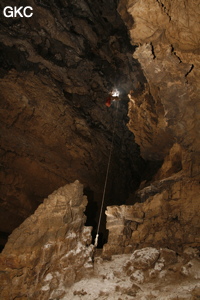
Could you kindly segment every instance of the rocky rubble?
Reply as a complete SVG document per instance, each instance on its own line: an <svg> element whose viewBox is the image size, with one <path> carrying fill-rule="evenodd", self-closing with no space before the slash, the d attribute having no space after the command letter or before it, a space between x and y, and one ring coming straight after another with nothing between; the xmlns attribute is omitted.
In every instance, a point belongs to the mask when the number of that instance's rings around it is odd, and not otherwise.
<svg viewBox="0 0 200 300"><path fill-rule="evenodd" d="M83 187L77 180L75 182L60 188L49 196L38 208L35 213L25 220L10 236L7 244L0 256L0 299L8 300L13 299L48 299L61 299L65 291L65 288L70 286L76 281L86 276L93 270L92 259L93 247L91 244L91 227L85 227L84 225L86 218L83 213L87 204L87 200L83 193Z"/></svg>
<svg viewBox="0 0 200 300"><path fill-rule="evenodd" d="M173 251L167 248L157 248L147 247L133 252L132 254L114 255L108 260L104 260L100 257L96 256L94 260L94 273L92 277L80 281L76 283L67 290L65 296L61 299L66 300L72 299L77 300L81 299L94 300L100 299L119 300L147 300L151 299L166 300L197 300L200 296L200 286L199 282L200 276L200 261L198 249L192 248L188 248L180 255Z"/></svg>

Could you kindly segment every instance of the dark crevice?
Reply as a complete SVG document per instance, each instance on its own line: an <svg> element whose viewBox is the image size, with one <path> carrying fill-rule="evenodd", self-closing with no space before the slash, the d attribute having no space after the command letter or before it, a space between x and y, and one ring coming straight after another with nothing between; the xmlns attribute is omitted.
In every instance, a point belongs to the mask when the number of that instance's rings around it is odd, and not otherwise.
<svg viewBox="0 0 200 300"><path fill-rule="evenodd" d="M190 69L189 70L185 75L186 78L191 72L194 68L194 65L192 64Z"/></svg>
<svg viewBox="0 0 200 300"><path fill-rule="evenodd" d="M153 56L153 59L157 58L156 57L154 50L153 44L151 42L151 48Z"/></svg>
<svg viewBox="0 0 200 300"><path fill-rule="evenodd" d="M168 12L168 10L164 4L159 0L156 0L157 2L160 6L165 14L168 16L169 20L170 21L171 21L171 17Z"/></svg>

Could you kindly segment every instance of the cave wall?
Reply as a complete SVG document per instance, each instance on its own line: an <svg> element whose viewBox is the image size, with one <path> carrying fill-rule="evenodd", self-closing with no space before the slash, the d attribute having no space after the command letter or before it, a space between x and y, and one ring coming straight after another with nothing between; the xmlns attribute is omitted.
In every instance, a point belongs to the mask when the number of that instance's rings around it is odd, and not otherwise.
<svg viewBox="0 0 200 300"><path fill-rule="evenodd" d="M10 1L9 6L28 5L33 7L34 14L32 18L4 18L1 11L8 3L3 0L0 4L1 21L0 36L0 100L1 109L0 113L1 127L1 173L0 222L1 244L5 244L6 236L37 208L44 198L60 186L78 179L82 182L87 190L91 191L98 210L101 198L112 137L112 133L116 107L114 105L109 108L105 106L106 98L113 87L117 87L120 92L121 102L117 117L116 132L111 170L112 175L109 177L107 198L108 204L113 204L112 199L119 204L123 204L129 193L137 188L140 183L140 177L145 165L143 160L139 156L139 148L134 142L134 136L127 128L127 94L138 82L142 82L141 90L145 79L138 62L132 57L133 48L130 44L125 26L116 10L116 1L73 1Z"/></svg>
<svg viewBox="0 0 200 300"><path fill-rule="evenodd" d="M132 43L139 45L133 56L138 59L141 65L148 82L145 90L137 97L130 93L129 114L132 120L130 124L130 128L134 133L137 141L140 145L143 157L151 157L156 159L156 155L165 157L174 142L178 143L189 152L193 152L199 154L199 95L199 43L198 39L199 33L199 8L196 4L196 1L185 1L181 4L180 1L124 1L119 7L122 16L127 12L133 19L134 25L129 28L130 36Z"/></svg>
<svg viewBox="0 0 200 300"><path fill-rule="evenodd" d="M191 194L198 194L199 174L199 34L199 8L194 1L179 3L179 1L120 1L118 7L122 20L116 10L118 4L114 1L99 1L95 3L88 1L29 1L25 3L33 6L35 17L28 19L7 19L2 16L2 8L7 5L6 1L1 1L0 57L1 137L1 177L0 222L1 244L5 244L7 235L32 213L48 194L59 187L78 178L85 185L85 193L91 196L90 205L94 207L96 216L101 199L109 152L116 109L115 104L108 109L105 105L106 98L113 87L117 87L120 92L120 108L118 112L113 156L108 184L107 205L123 204L130 193L139 186L145 166L144 160L139 156L139 148L134 142L134 136L144 159L152 162L151 167L164 162L153 179L149 176L141 183L139 192L129 197L129 203L142 202L151 198L153 193L162 194L163 190L159 190L159 181L169 177L167 191L171 189L177 180L187 185L191 181ZM19 5L21 1L11 1L10 5ZM127 27L133 45L128 42ZM128 96L129 100L128 120L127 113ZM126 124L129 120L128 126L134 135L128 130ZM152 174L152 170L145 169L147 173Z"/></svg>
<svg viewBox="0 0 200 300"><path fill-rule="evenodd" d="M145 75L147 82L143 91L131 90L129 94L129 128L134 133L136 141L140 146L142 157L153 161L164 161L152 180L143 181L137 193L130 199L129 203L137 201L135 205L129 207L123 206L112 206L107 208L107 228L109 232L108 244L104 246L104 255L108 256L112 253L124 253L136 248L150 245L170 247L181 252L185 246L200 247L199 235L200 229L199 225L200 185L200 158L199 154L200 142L200 109L199 94L200 90L199 71L200 58L199 32L200 28L199 23L200 8L196 1L156 1L152 0L140 1L127 0L129 1L120 1L118 9L129 31L132 44L138 44L137 48L133 55L140 63Z"/></svg>
<svg viewBox="0 0 200 300"><path fill-rule="evenodd" d="M93 245L91 245L91 227L85 227L84 225L86 218L84 214L85 208L87 204L87 198L83 194L83 185L76 181L73 183L62 187L52 193L37 209L34 214L28 218L11 234L7 243L0 256L0 299L61 299L65 293L65 289L72 285L76 281L90 273L93 269L92 261Z"/></svg>
<svg viewBox="0 0 200 300"><path fill-rule="evenodd" d="M157 247L167 247L174 250L178 253L182 253L187 247L193 247L195 248L200 246L200 239L199 235L200 229L199 219L200 203L199 198L200 188L199 183L189 179L183 181L179 179L171 181L167 179L158 182L154 182L151 186L141 191L143 197L147 198L144 203L139 202L133 205L112 206L108 206L106 211L107 219L106 227L109 231L108 243L104 245L103 254L105 257L109 257L113 254L128 253L132 253L135 249L152 246Z"/></svg>

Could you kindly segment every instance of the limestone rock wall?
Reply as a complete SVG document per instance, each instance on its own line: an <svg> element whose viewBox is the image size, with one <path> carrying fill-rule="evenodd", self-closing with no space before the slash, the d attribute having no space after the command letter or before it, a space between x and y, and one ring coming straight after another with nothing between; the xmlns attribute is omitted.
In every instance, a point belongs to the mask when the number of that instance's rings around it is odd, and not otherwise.
<svg viewBox="0 0 200 300"><path fill-rule="evenodd" d="M154 246L170 247L177 251L182 251L186 246L199 247L200 243L199 237L200 229L199 225L200 191L200 161L199 156L200 138L200 110L199 93L200 89L199 72L199 21L200 9L196 1L159 1L149 0L141 1L128 0L119 2L119 10L129 30L132 43L137 43L138 47L133 56L139 60L147 80L146 88L141 92L132 89L129 94L129 127L134 133L137 142L140 146L142 157L154 161L163 161L162 165L152 180L143 182L138 191L132 198L132 203L139 202L132 206L112 206L107 208L107 229L109 229L109 236L108 243L104 247L104 255L108 256L113 253L129 252L139 247Z"/></svg>
<svg viewBox="0 0 200 300"><path fill-rule="evenodd" d="M156 247L167 247L181 253L187 247L200 247L200 239L199 235L200 231L199 216L200 206L199 197L200 191L199 182L192 179L188 179L182 180L178 178L169 177L168 179L153 183L139 192L140 199L145 202L139 202L131 206L124 205L120 206L113 206L107 207L106 216L107 214L107 228L109 231L108 243L104 247L104 256L110 256L111 254L130 253L135 249L154 245Z"/></svg>
<svg viewBox="0 0 200 300"><path fill-rule="evenodd" d="M185 60L180 59L173 50L171 45L166 45L161 43L154 46L149 44L145 44L139 47L133 56L138 58L142 65L149 83L147 96L140 97L140 104L131 96L129 115L131 116L132 121L129 128L139 133L137 141L145 139L146 143L141 145L146 158L151 158L156 159L156 155L160 153L160 157L164 157L174 142L177 142L190 151L198 152L199 146L198 132L199 124L199 100L198 95L200 86L196 84L196 77L198 74L192 72L192 64ZM135 113L138 117L134 119ZM140 130L136 129L140 125ZM197 63L196 68L199 68ZM193 83L193 77L195 78Z"/></svg>
<svg viewBox="0 0 200 300"><path fill-rule="evenodd" d="M112 179L115 184L108 182L108 194L115 194L115 199L121 204L128 195L129 190L133 190L139 185L141 172L144 167L144 162L139 156L139 148L134 142L134 137L125 124L128 122L127 113L128 92L139 81L145 81L139 64L132 56L133 48L130 44L126 28L116 9L116 1L69 0L65 1L40 1L27 0L25 5L33 6L34 14L32 18L5 18L2 13L4 7L8 5L8 0L0 0L0 20L2 25L0 29L0 138L1 142L0 153L1 157L0 178L1 186L0 209L0 244L6 243L1 239L21 224L24 219L28 217L47 196L59 187L78 179L93 193L93 199L99 210L112 136L113 122L115 114L115 104L108 109L105 104L109 93L115 86L119 89L121 101L117 119L113 158L111 165ZM10 0L9 6L21 6L20 1Z"/></svg>
<svg viewBox="0 0 200 300"><path fill-rule="evenodd" d="M199 96L200 86L199 77L200 63L199 52L200 48L199 39L199 20L200 10L199 6L195 0L179 2L181 1L162 0L156 1L152 0L140 1L126 0L128 1L120 1L119 10L128 27L132 43L139 45L133 56L138 59L144 71L148 84L145 91L138 95L133 92L129 95L130 100L129 109L130 122L129 127L134 133L136 137L136 141L140 144L143 157L151 159L160 159L164 158L174 142L178 142L186 149L191 152L199 153L199 119L200 111ZM127 15L132 19L132 23L127 21Z"/></svg>
<svg viewBox="0 0 200 300"><path fill-rule="evenodd" d="M83 187L77 180L75 182L60 188L49 196L38 208L35 213L23 222L10 236L8 242L0 256L0 298L5 300L14 299L60 299L64 293L65 289L91 271L92 267L92 261L91 257L93 249L91 242L91 227L84 227L85 219L84 212L87 200L83 193Z"/></svg>

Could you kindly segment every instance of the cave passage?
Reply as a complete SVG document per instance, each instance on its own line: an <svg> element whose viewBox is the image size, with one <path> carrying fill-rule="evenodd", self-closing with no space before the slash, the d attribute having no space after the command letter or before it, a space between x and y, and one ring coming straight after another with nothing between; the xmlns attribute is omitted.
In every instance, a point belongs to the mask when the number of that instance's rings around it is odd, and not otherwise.
<svg viewBox="0 0 200 300"><path fill-rule="evenodd" d="M119 158L119 152L116 157L115 148L116 147L115 143L117 136L116 127L117 121L120 122L118 118L118 111L120 108L120 96L118 90L114 89L116 91L109 93L114 96L108 108L112 105L114 111L113 124L111 143L110 148L108 152L107 162L107 166L106 171L104 175L104 183L102 191L102 196L97 203L95 199L94 193L89 187L84 189L84 194L87 196L88 202L85 213L87 217L86 226L93 226L92 235L92 241L94 245L98 248L103 248L103 246L107 241L108 236L108 232L106 229L106 218L105 214L106 206L110 204L116 205L127 204L129 194L126 194L121 197L117 198L116 195L113 200L113 189L116 190L116 183L113 174L114 174L112 160ZM144 171L138 180L133 179L136 183L132 191L132 199L134 198L133 194L137 189L142 180L151 180L152 176L153 176L155 171L160 167L160 163L151 168L151 174L149 170L146 170L149 165L146 161ZM111 186L109 189L107 188L108 182ZM130 205L134 203L133 199ZM149 175L146 178L146 173ZM110 192L109 196L106 195ZM114 98L117 97L117 99ZM117 191L118 194L118 188Z"/></svg>
<svg viewBox="0 0 200 300"><path fill-rule="evenodd" d="M33 18L4 18L1 14L0 69L0 104L1 112L0 116L1 130L0 135L1 145L0 149L1 161L0 243L3 248L6 240L4 233L8 235L28 217L32 214L48 195L60 187L78 179L86 188L86 194L89 193L89 201L86 213L88 217L87 224L92 225L95 231L102 195L109 153L112 142L113 126L118 90L120 94L120 100L110 168L106 192L105 205L123 204L128 198L139 186L146 163L140 156L139 146L135 143L133 134L128 130L128 93L132 90L143 91L146 80L139 64L132 56L135 47L131 45L127 30L117 11L117 1L112 1L72 0L68 1L35 1ZM106 235L105 229L100 228L102 245ZM7 1L1 0L0 9L7 5ZM33 5L32 1L27 0L25 5ZM102 224L105 224L105 217L103 212ZM109 97L112 103L106 104Z"/></svg>

